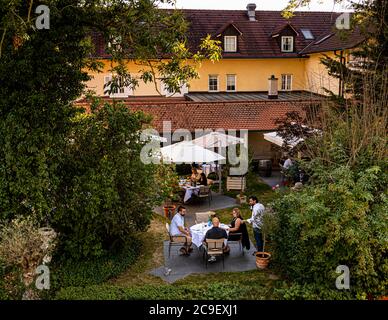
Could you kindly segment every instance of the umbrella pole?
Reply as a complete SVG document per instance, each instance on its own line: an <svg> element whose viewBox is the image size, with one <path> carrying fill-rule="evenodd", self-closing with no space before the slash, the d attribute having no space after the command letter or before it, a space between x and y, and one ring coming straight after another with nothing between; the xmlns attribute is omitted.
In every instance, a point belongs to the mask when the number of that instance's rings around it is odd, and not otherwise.
<svg viewBox="0 0 388 320"><path fill-rule="evenodd" d="M217 162L217 166L219 178L219 194L223 193L222 192L222 188L221 184L222 182L221 170L218 163Z"/></svg>

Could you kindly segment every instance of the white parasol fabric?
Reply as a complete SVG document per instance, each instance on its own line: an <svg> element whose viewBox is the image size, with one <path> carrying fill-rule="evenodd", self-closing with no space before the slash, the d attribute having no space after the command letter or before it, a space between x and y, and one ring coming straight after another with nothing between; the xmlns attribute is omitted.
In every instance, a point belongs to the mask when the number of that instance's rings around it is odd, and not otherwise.
<svg viewBox="0 0 388 320"><path fill-rule="evenodd" d="M190 141L183 141L160 149L164 160L169 161L176 163L195 163L212 162L226 159L221 155L197 145Z"/></svg>
<svg viewBox="0 0 388 320"><path fill-rule="evenodd" d="M281 147L282 147L284 143L284 139L276 132L271 132L269 133L265 133L264 135L264 139ZM294 138L293 140L289 141L288 140L288 145L292 147L293 148L300 142L304 140L300 138Z"/></svg>
<svg viewBox="0 0 388 320"><path fill-rule="evenodd" d="M221 148L241 143L244 143L244 139L229 135L219 132L211 132L211 133L195 139L192 141L195 145L196 144L205 148L210 148L217 147Z"/></svg>

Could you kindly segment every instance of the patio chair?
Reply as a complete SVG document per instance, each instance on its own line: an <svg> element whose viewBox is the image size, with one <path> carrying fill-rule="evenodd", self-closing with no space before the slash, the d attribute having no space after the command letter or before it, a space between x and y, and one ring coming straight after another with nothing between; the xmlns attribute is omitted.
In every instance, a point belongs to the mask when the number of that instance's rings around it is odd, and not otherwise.
<svg viewBox="0 0 388 320"><path fill-rule="evenodd" d="M211 190L209 186L200 186L200 189L197 197L201 199L202 198L208 198L209 200L209 206L210 208L210 203L212 196L211 194Z"/></svg>
<svg viewBox="0 0 388 320"><path fill-rule="evenodd" d="M210 185L219 186L220 182L221 182L219 176L217 172L212 172L210 173L209 173L207 178L208 180L208 185ZM210 176L211 178L208 177Z"/></svg>
<svg viewBox="0 0 388 320"><path fill-rule="evenodd" d="M207 211L209 212L199 212L195 213L195 224L202 223L207 223L209 218L209 215L213 213L212 211Z"/></svg>
<svg viewBox="0 0 388 320"><path fill-rule="evenodd" d="M208 258L211 256L220 256L222 257L223 267L224 269L224 240L226 239L206 239L204 245L203 244L204 250L203 256L205 260L206 267L207 269Z"/></svg>
<svg viewBox="0 0 388 320"><path fill-rule="evenodd" d="M168 256L170 259L171 247L174 246L185 246L186 242L187 241L174 241L173 237L171 235L170 231L170 227L168 223L166 223L166 228L169 238L169 243ZM183 236L182 237L183 239Z"/></svg>
<svg viewBox="0 0 388 320"><path fill-rule="evenodd" d="M228 243L232 243L237 242L239 243L240 249L242 251L242 255L244 255L244 252L242 242L242 233L232 233L233 236L236 237L236 240L228 240Z"/></svg>

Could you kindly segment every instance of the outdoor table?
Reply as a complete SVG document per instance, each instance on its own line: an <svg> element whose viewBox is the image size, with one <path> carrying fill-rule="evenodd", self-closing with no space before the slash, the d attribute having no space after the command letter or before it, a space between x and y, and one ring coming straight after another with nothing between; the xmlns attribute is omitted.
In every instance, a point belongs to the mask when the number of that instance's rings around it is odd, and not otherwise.
<svg viewBox="0 0 388 320"><path fill-rule="evenodd" d="M198 195L199 193L200 187L199 185L195 187L188 185L181 185L181 188L185 190L184 201L185 204L193 195L194 194Z"/></svg>
<svg viewBox="0 0 388 320"><path fill-rule="evenodd" d="M209 227L207 223L199 223L190 227L190 231L192 236L192 243L194 243L198 248L201 246L207 231L213 227L212 225L210 226ZM229 229L229 226L224 224L220 223L220 228ZM225 239L225 246L227 243L227 239ZM226 230L227 234L229 234L229 230Z"/></svg>

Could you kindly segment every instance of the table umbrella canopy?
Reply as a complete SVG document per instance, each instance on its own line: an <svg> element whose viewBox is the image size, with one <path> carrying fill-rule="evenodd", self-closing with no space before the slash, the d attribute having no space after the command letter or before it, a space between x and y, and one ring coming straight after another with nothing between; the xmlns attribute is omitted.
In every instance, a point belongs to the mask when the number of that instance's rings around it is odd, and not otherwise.
<svg viewBox="0 0 388 320"><path fill-rule="evenodd" d="M271 132L269 133L265 133L264 135L264 139L281 147L282 147L284 143L284 139L276 132ZM299 142L303 141L303 139L301 138L296 138L296 137L290 141L288 141L288 145L292 148L296 146Z"/></svg>
<svg viewBox="0 0 388 320"><path fill-rule="evenodd" d="M192 142L197 145L201 146L205 148L220 147L227 147L231 145L239 144L240 143L244 143L244 139L236 137L231 135L227 135L223 133L219 132L211 132L211 133L195 139Z"/></svg>
<svg viewBox="0 0 388 320"><path fill-rule="evenodd" d="M207 163L226 159L222 155L206 149L189 141L183 141L160 149L164 160L169 161L176 163Z"/></svg>

